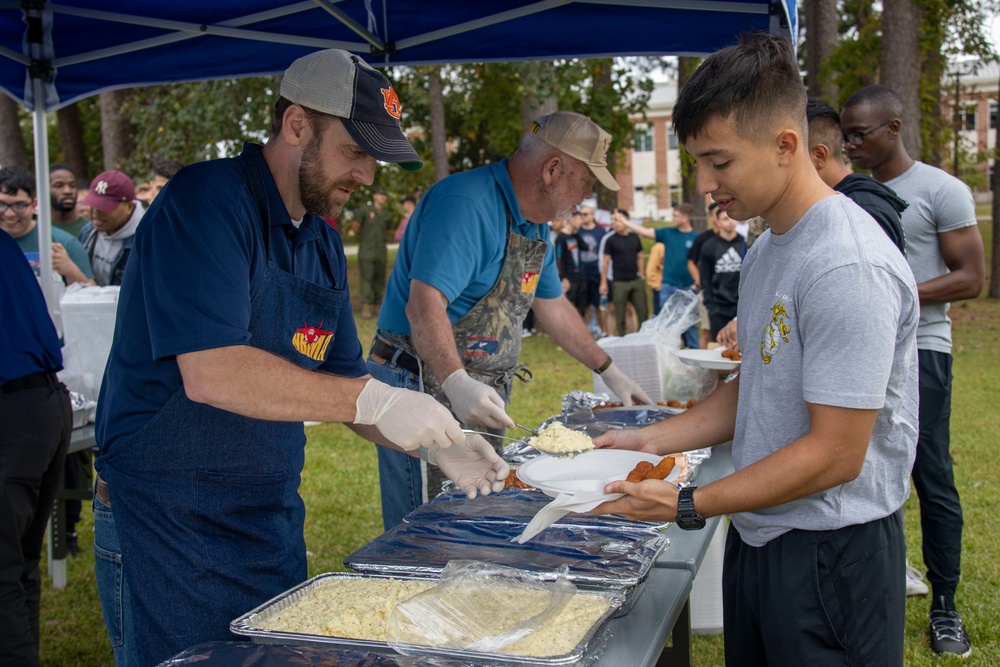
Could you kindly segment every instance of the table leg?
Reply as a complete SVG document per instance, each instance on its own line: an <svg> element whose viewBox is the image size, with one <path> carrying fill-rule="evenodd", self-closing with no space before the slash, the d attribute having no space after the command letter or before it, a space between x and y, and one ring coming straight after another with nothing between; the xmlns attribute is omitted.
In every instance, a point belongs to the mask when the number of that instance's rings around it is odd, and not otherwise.
<svg viewBox="0 0 1000 667"><path fill-rule="evenodd" d="M65 499L57 498L54 502L53 508L48 527L48 571L52 581L53 589L64 589L67 583L66 570L66 558L67 554L65 532Z"/></svg>
<svg viewBox="0 0 1000 667"><path fill-rule="evenodd" d="M672 640L672 646L663 648L655 667L689 667L691 663L691 636L690 613L690 601L687 600L675 624L671 634Z"/></svg>

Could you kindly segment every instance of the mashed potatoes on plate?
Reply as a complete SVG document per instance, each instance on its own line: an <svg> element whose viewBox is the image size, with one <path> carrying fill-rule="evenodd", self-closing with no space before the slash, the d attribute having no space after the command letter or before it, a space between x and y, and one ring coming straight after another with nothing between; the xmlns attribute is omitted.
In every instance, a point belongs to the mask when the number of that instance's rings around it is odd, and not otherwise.
<svg viewBox="0 0 1000 667"><path fill-rule="evenodd" d="M583 432L570 429L559 422L553 422L539 432L539 435L529 439L527 443L541 452L560 453L579 452L594 449L594 444L590 436Z"/></svg>

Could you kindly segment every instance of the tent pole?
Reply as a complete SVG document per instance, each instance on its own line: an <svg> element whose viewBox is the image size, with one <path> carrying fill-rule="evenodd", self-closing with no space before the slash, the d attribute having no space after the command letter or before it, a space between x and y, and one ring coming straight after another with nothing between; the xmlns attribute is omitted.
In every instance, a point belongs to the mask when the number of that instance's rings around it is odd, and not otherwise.
<svg viewBox="0 0 1000 667"><path fill-rule="evenodd" d="M59 305L56 301L56 290L53 280L51 241L51 204L49 175L48 140L45 104L45 82L39 78L32 77L35 105L32 113L33 123L36 182L36 194L38 203L37 224L40 270L40 282L50 315L54 318L59 309Z"/></svg>

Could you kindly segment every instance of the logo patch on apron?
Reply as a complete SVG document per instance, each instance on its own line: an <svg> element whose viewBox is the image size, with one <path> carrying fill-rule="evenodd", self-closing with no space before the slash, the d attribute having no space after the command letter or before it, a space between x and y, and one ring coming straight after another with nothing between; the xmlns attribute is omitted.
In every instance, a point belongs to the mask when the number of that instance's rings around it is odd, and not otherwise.
<svg viewBox="0 0 1000 667"><path fill-rule="evenodd" d="M470 340L474 341L467 347L464 353L465 358L484 358L496 352L499 347L499 343L495 338L481 337L474 337Z"/></svg>
<svg viewBox="0 0 1000 667"><path fill-rule="evenodd" d="M304 327L297 329L292 338L292 344L297 351L312 359L319 361L324 361L330 343L334 336L334 332L322 330L322 322L317 326L304 325Z"/></svg>
<svg viewBox="0 0 1000 667"><path fill-rule="evenodd" d="M540 273L533 271L527 271L522 274L521 289L521 293L534 293L536 290Z"/></svg>

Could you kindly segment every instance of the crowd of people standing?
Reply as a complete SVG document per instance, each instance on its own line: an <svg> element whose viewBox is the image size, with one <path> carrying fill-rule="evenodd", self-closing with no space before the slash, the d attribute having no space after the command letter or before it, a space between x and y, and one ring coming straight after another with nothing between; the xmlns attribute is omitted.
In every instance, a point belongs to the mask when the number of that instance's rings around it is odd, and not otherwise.
<svg viewBox="0 0 1000 667"><path fill-rule="evenodd" d="M869 86L849 99L838 122L842 139L820 140L790 44L779 38L749 36L708 58L681 93L676 108L676 133L696 161L700 187L711 196L711 230L697 234L687 205L675 207L672 225L651 229L633 222L627 210L578 206L599 183L612 192L620 187L606 167L611 136L586 116L564 110L536 118L508 159L442 180L421 197L402 200L407 216L397 226L378 185L350 223L359 243L361 317L379 316L366 360L351 309L343 241L325 220L340 216L353 189L373 184L378 160L417 170L422 161L399 127L399 106L390 82L356 56L332 48L298 59L285 73L266 146L247 143L239 157L197 164L149 187L149 209L129 176L108 170L89 183L78 214L73 171L53 164L53 236L38 239L33 178L17 168L0 169L3 274L24 299L0 301L4 313L34 317L0 339L16 353L0 363L0 415L31 413L30 434L0 432L2 443L37 443L30 457L0 455L4 509L18 521L0 523L0 549L18 563L17 582L0 580L0 655L37 664L39 529L68 445L66 390L54 376L61 366L59 343L31 277L32 254L49 252L63 282L122 286L115 336L98 407L94 493L96 576L116 660L121 665L152 664L200 641L227 638L231 618L305 579L304 505L297 492L304 461L304 420L340 422L378 446L383 523L388 530L452 479L470 498L499 490L509 469L494 445L468 428L499 434L514 424L507 412L514 380L531 380L520 360L521 329L529 312L570 356L597 374L626 405L651 401L594 341L608 334L625 335L646 319L651 287L654 313L680 290L700 293L704 309L700 330L682 334L688 348L718 341L760 351L749 355L737 378L685 413L642 431L609 431L598 445L665 454L732 441L736 473L704 487L612 482L604 491L623 495L595 511L703 529L706 517L731 514L723 587L727 656L753 664L837 661L901 665L907 568L901 514L912 473L920 503L923 555L933 593L928 620L933 650L967 656L972 645L956 605L963 519L950 462L951 332L947 302L976 296L983 285L984 261L970 193L960 182L909 157L900 140L901 102L887 87ZM882 185L822 167L839 154L831 142ZM387 281L386 243L396 227L401 246ZM845 330L866 342L845 354ZM868 206L888 215L880 230ZM641 238L655 241L648 260Z"/></svg>

